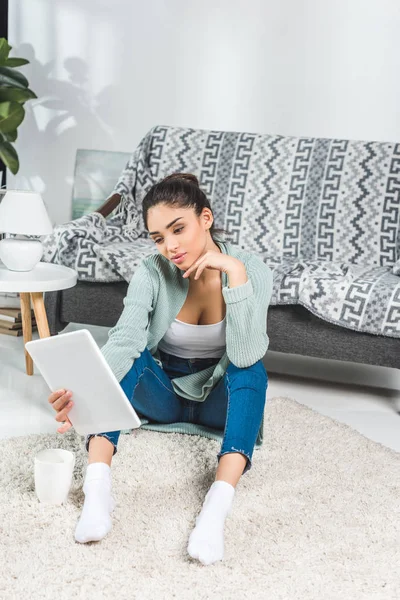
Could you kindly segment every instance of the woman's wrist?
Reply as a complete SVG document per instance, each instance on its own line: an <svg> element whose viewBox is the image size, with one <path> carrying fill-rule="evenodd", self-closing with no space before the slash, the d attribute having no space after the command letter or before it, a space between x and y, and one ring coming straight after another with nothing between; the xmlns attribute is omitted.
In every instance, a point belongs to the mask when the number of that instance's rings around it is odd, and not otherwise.
<svg viewBox="0 0 400 600"><path fill-rule="evenodd" d="M237 262L239 263L235 269L227 272L229 289L235 287L245 284L248 280L246 269L242 262L240 261Z"/></svg>

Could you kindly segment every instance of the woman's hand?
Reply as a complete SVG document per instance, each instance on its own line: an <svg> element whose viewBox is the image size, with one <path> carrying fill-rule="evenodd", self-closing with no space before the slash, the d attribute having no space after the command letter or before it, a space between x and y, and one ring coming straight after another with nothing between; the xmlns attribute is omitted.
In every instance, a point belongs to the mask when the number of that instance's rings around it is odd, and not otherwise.
<svg viewBox="0 0 400 600"><path fill-rule="evenodd" d="M57 412L55 420L59 422L65 422L62 426L57 429L57 432L64 433L69 430L73 426L66 414L72 409L73 403L71 400L72 392L62 389L54 392L49 395L48 401L53 407Z"/></svg>
<svg viewBox="0 0 400 600"><path fill-rule="evenodd" d="M228 255L215 251L209 250L197 260L187 269L183 275L184 278L188 276L197 269L194 279L198 279L203 271L207 268L221 271L228 274L233 273L240 269L244 269L243 263L237 259Z"/></svg>

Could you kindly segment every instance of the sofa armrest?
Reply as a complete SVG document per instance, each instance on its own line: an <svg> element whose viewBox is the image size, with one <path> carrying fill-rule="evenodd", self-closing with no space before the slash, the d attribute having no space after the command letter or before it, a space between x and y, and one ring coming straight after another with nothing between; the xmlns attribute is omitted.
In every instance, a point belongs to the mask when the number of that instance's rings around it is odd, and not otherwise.
<svg viewBox="0 0 400 600"><path fill-rule="evenodd" d="M104 217L105 217L109 216L114 209L119 205L121 198L121 194L115 193L111 196L110 196L100 208L94 211L99 213Z"/></svg>

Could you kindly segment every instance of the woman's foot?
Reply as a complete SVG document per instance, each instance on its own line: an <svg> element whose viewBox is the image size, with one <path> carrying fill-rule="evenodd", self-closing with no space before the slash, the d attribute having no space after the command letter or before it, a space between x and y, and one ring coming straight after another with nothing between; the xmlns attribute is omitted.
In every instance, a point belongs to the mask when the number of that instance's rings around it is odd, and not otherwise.
<svg viewBox="0 0 400 600"><path fill-rule="evenodd" d="M226 517L230 512L233 500L235 489L232 485L224 481L220 480L214 482L206 496L201 513L196 519L196 526L190 536L188 546L188 552L191 557L197 559L204 565L208 565L223 559L224 551L224 525Z"/></svg>
<svg viewBox="0 0 400 600"><path fill-rule="evenodd" d="M109 533L112 528L112 524L110 513L115 509L115 503L111 495L111 486L110 467L105 463L93 463L88 465L83 490L85 494L85 499L83 508L80 519L75 530L75 540L81 543L85 543L93 541L100 541Z"/></svg>

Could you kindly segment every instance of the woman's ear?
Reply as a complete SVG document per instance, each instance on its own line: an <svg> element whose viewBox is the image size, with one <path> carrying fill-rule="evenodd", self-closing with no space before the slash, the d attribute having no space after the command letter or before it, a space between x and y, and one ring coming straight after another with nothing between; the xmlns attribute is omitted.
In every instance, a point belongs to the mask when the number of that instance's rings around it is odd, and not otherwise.
<svg viewBox="0 0 400 600"><path fill-rule="evenodd" d="M212 225L213 221L213 217L211 209L205 208L204 207L202 216L204 225L205 225L206 229L210 229Z"/></svg>

